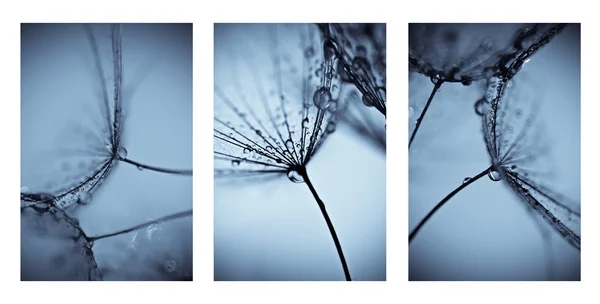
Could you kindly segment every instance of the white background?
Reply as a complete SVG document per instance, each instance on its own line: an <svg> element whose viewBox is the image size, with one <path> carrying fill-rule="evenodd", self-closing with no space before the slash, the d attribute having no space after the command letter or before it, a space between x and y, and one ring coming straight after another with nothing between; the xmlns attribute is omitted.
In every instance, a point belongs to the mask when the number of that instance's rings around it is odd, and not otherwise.
<svg viewBox="0 0 600 304"><path fill-rule="evenodd" d="M412 2L350 1L331 3L320 1L283 2L279 1L231 1L207 2L173 1L145 2L103 1L96 3L76 1L25 1L6 3L0 14L3 41L1 51L3 105L2 112L2 178L0 194L7 208L2 226L3 237L2 256L2 302L43 303L85 302L89 303L122 302L155 303L199 302L216 303L325 303L329 302L372 303L431 303L435 302L488 303L524 302L549 303L591 303L596 296L592 288L598 285L598 236L598 221L593 218L598 212L596 185L598 165L595 159L598 122L594 115L598 109L595 78L598 62L594 56L597 52L598 22L591 5L578 1L559 2L547 1L542 4L531 4L520 1L485 2L477 1L419 1ZM16 201L19 187L20 93L20 22L64 22L194 22L194 282L164 283L27 283L19 281L19 219ZM557 22L582 22L582 158L582 226L583 234L581 282L570 283L468 282L444 283L408 282L407 257L408 167L406 118L408 93L407 64L408 22L443 22ZM387 161L387 282L281 283L213 282L213 138L212 134L213 112L213 22L252 22L387 22L387 83L398 85L389 87Z"/></svg>

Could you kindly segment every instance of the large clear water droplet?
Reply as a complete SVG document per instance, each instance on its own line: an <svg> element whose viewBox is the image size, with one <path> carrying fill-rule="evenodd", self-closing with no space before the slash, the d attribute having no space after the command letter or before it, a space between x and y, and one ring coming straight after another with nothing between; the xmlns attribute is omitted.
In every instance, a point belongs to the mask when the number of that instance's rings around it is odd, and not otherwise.
<svg viewBox="0 0 600 304"><path fill-rule="evenodd" d="M138 165L137 168L138 170L142 171L144 168L142 166Z"/></svg>
<svg viewBox="0 0 600 304"><path fill-rule="evenodd" d="M176 271L176 262L173 260L168 260L164 262L164 267L165 271L169 272L170 273Z"/></svg>
<svg viewBox="0 0 600 304"><path fill-rule="evenodd" d="M493 181L498 181L502 180L503 176L501 168L496 167L492 167L488 172L488 177Z"/></svg>
<svg viewBox="0 0 600 304"><path fill-rule="evenodd" d="M82 205L86 205L90 203L92 198L92 197L91 193L85 191L80 193L79 193L78 197L77 204Z"/></svg>
<svg viewBox="0 0 600 304"><path fill-rule="evenodd" d="M120 147L118 150L118 154L119 158L124 159L127 157L128 153L128 152L124 147Z"/></svg>
<svg viewBox="0 0 600 304"><path fill-rule="evenodd" d="M331 93L329 89L325 87L322 87L317 90L314 93L313 97L313 101L316 107L320 109L325 109L330 105L332 101L332 97Z"/></svg>
<svg viewBox="0 0 600 304"><path fill-rule="evenodd" d="M304 182L304 178L302 176L297 170L290 168L287 173L287 178L288 176L289 180L295 183L302 183Z"/></svg>
<svg viewBox="0 0 600 304"><path fill-rule="evenodd" d="M485 114L486 110L486 106L487 104L483 98L481 99L480 99L475 103L474 108L477 115L482 116Z"/></svg>

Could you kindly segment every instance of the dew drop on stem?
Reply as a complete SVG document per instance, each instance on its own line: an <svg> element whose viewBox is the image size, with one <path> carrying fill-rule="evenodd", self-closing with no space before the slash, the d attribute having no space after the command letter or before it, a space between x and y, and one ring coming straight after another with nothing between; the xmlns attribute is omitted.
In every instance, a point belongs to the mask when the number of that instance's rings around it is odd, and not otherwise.
<svg viewBox="0 0 600 304"><path fill-rule="evenodd" d="M488 173L488 177L493 181L499 181L503 179L502 169L498 167L493 167L489 169Z"/></svg>
<svg viewBox="0 0 600 304"><path fill-rule="evenodd" d="M314 105L318 108L323 110L327 108L331 103L332 101L332 97L331 93L329 89L325 87L321 87L314 92L313 99Z"/></svg>
<svg viewBox="0 0 600 304"><path fill-rule="evenodd" d="M465 177L462 183L464 184L470 181L472 179L470 177L466 177L466 179Z"/></svg>
<svg viewBox="0 0 600 304"><path fill-rule="evenodd" d="M290 168L287 173L287 176L289 180L295 183L302 183L304 182L304 178L302 176L296 169Z"/></svg>
<svg viewBox="0 0 600 304"><path fill-rule="evenodd" d="M485 101L484 99L480 99L475 103L474 107L476 114L480 116L483 116L485 111Z"/></svg>
<svg viewBox="0 0 600 304"><path fill-rule="evenodd" d="M125 159L127 157L128 153L128 152L124 147L120 147L118 150L118 155L120 159Z"/></svg>

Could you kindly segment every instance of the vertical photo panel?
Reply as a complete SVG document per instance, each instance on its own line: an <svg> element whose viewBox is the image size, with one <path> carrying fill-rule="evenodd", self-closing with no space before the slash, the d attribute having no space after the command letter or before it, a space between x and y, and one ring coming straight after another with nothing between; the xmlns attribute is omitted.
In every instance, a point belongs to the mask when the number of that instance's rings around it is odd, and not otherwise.
<svg viewBox="0 0 600 304"><path fill-rule="evenodd" d="M192 24L77 24L21 24L21 281L66 281L85 280L150 281L192 281Z"/></svg>
<svg viewBox="0 0 600 304"><path fill-rule="evenodd" d="M580 199L580 50L580 24L507 24L409 24L409 269L409 281L580 281L581 214Z"/></svg>
<svg viewBox="0 0 600 304"><path fill-rule="evenodd" d="M214 175L215 179L214 224L214 281L386 281L386 24L215 24L214 29Z"/></svg>

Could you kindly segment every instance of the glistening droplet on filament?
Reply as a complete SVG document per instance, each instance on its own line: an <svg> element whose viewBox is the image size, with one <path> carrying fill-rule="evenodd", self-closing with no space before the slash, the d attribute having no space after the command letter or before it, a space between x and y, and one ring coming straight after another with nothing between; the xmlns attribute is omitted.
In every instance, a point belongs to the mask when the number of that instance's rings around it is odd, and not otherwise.
<svg viewBox="0 0 600 304"><path fill-rule="evenodd" d="M288 176L289 180L295 183L302 183L304 182L304 178L303 177L296 169L290 168L287 173L287 178Z"/></svg>

